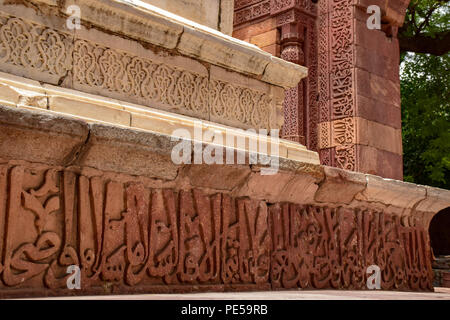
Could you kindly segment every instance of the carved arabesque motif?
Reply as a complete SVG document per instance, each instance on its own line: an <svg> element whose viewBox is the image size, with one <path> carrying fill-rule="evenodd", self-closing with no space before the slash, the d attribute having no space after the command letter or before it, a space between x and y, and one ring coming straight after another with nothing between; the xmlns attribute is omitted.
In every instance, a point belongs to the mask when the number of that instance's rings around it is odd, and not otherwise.
<svg viewBox="0 0 450 320"><path fill-rule="evenodd" d="M70 45L71 39L67 36L49 28L30 23L18 18L0 15L0 64L32 69L53 76L61 77L67 73L71 68L71 52Z"/></svg>
<svg viewBox="0 0 450 320"><path fill-rule="evenodd" d="M234 13L234 25L241 24L247 22L251 20L257 19L270 14L271 5L270 0L261 0L257 1L245 1L245 3L240 3L235 7L240 9ZM251 6L243 7L249 4L253 4Z"/></svg>
<svg viewBox="0 0 450 320"><path fill-rule="evenodd" d="M231 120L235 120L248 125L254 128L273 128L272 117L274 113L273 103L274 99L265 93L238 86L219 80L211 80L210 103L211 107L210 114L215 118L223 118Z"/></svg>
<svg viewBox="0 0 450 320"><path fill-rule="evenodd" d="M78 84L110 91L125 95L129 95L139 98L151 100L168 106L175 109L186 109L193 112L204 114L208 112L208 77L163 64L158 64L148 60L82 40L76 40L74 48L74 81Z"/></svg>

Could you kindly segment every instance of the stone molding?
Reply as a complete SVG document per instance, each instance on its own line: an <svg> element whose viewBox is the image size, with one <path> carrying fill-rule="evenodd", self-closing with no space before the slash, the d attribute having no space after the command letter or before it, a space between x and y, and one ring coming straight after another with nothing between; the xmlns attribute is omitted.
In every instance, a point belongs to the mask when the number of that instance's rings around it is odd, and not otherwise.
<svg viewBox="0 0 450 320"><path fill-rule="evenodd" d="M201 24L220 31L226 34L231 35L233 27L233 14L234 0L141 0L144 2L168 11ZM135 0L134 2L140 2Z"/></svg>
<svg viewBox="0 0 450 320"><path fill-rule="evenodd" d="M177 129L186 129L194 138L196 127L200 128L203 135L208 129L221 134L224 138L227 134L234 139L245 139L247 151L251 141L257 144L263 140L268 146L267 152L271 152L273 142L270 136L253 135L248 132L213 122L197 119L122 101L85 93L78 91L45 84L0 72L0 103L3 105L47 112L54 114L62 114L97 123L105 123L152 132L169 136ZM303 146L280 138L279 143L279 156L288 159L294 159L313 164L319 164L318 153L308 150Z"/></svg>
<svg viewBox="0 0 450 320"><path fill-rule="evenodd" d="M59 166L75 165L132 175L137 172L146 177L172 181L176 177L180 178L179 185L183 185L181 176L182 166L173 167L170 157L171 147L178 142L171 141L170 134L152 132L133 128L89 121L43 110L6 107L0 107L1 140L0 158L8 161L17 160L44 163ZM233 196L246 197L273 202L309 203L319 205L326 203L338 203L356 207L364 205L389 210L400 217L414 217L421 212L437 212L450 206L450 191L398 181L361 173L351 172L336 168L320 166L316 160L288 158L280 156L280 170L278 174L267 176L260 175L257 165L250 170L248 165L227 166L199 165L204 171L219 174L224 171L242 168L252 171L243 184L241 180L235 182L228 190L233 190ZM154 164L152 154L156 154L161 163L170 165L174 171L168 175L151 168ZM214 179L203 179L194 186L208 189L215 185ZM24 138L16 143L9 143L11 137ZM68 146L55 148L53 143ZM36 138L30 139L31 134L36 134ZM45 144L51 138L52 144ZM143 155L136 155L136 149ZM119 154L125 156L116 160ZM29 149L22 144L30 145ZM422 221L425 226L428 221ZM335 191L327 192L330 188Z"/></svg>

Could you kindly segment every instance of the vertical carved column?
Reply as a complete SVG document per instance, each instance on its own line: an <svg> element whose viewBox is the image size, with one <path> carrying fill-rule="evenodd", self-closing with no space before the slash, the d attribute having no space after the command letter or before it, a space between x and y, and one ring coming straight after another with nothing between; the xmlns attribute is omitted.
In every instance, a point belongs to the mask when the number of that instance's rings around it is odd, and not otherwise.
<svg viewBox="0 0 450 320"><path fill-rule="evenodd" d="M271 47L271 53L278 52L283 59L306 66L308 70L308 77L302 81L298 87L287 91L284 106L284 126L282 132L283 138L304 144L310 150L318 151L322 164L354 171L359 171L402 180L401 119L398 62L399 51L395 32L402 23L409 0L381 0L376 3L381 7L383 30L369 30L366 25L368 2L361 0L321 0L315 3L311 0L270 0L270 11L257 9L261 6L267 7L269 0L237 0L236 13L240 18L235 21L235 36L254 43L273 33L274 27L281 30L281 41L276 50Z"/></svg>
<svg viewBox="0 0 450 320"><path fill-rule="evenodd" d="M367 4L362 1L344 0L324 0L319 2L318 11L319 47L319 84L318 82L320 115L319 132L319 151L322 164L333 166L348 170L365 172L389 178L402 179L401 134L400 93L398 69L399 51L396 36L396 30L401 21L406 7L397 8L390 5L395 2L380 1L384 26L381 30L369 30L366 26L367 12ZM400 5L400 0L394 3Z"/></svg>
<svg viewBox="0 0 450 320"><path fill-rule="evenodd" d="M304 106L305 106L304 85L304 81L302 80L297 87L287 90L284 105L284 113L285 121L282 132L283 138L288 139L305 145L305 135L304 131L305 127ZM286 24L281 27L281 43L282 47L281 54L281 58L290 62L302 65L304 64L305 58L303 49L304 41L304 26L299 23L295 22Z"/></svg>

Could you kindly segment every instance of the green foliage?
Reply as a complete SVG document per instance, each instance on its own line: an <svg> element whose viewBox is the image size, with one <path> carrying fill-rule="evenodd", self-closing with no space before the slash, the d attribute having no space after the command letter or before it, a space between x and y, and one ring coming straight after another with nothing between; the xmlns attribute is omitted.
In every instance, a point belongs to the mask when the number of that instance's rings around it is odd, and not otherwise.
<svg viewBox="0 0 450 320"><path fill-rule="evenodd" d="M401 76L402 111L403 131L404 165L404 173L406 181L450 189L450 54L438 56L408 53L404 58L401 67L402 71Z"/></svg>
<svg viewBox="0 0 450 320"><path fill-rule="evenodd" d="M406 13L404 25L399 31L400 46L403 54L407 51L419 53L427 53L440 56L450 52L450 0L411 0L408 9Z"/></svg>
<svg viewBox="0 0 450 320"><path fill-rule="evenodd" d="M405 24L401 31L406 35L411 37L419 33L426 34L432 37L439 33L450 29L450 20L448 16L450 9L450 0L411 0L405 18Z"/></svg>

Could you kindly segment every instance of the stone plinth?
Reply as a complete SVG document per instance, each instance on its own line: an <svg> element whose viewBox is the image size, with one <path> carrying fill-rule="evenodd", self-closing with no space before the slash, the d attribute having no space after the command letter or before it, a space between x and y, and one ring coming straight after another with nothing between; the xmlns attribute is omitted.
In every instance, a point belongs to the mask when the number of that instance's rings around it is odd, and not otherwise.
<svg viewBox="0 0 450 320"><path fill-rule="evenodd" d="M239 128L270 129L280 128L282 121L283 88L295 86L307 73L307 68L293 65L270 55L254 46L227 36L221 33L174 15L166 16L167 12L152 6L136 6L123 1L103 0L66 1L62 6L41 5L40 9L49 16L38 15L33 8L18 4L0 4L1 32L5 35L0 41L4 54L0 62L0 71L21 76L53 85L77 90L201 119L213 121ZM78 5L82 13L80 29L70 30L66 27L65 8L69 5ZM124 117L119 123L124 124L129 120ZM26 39L20 44L19 39Z"/></svg>
<svg viewBox="0 0 450 320"><path fill-rule="evenodd" d="M434 202L434 211L450 206L450 191L438 190L288 159L280 159L280 170L276 175L262 176L258 165L174 165L170 158L170 151L174 144L170 136L93 122L88 122L48 112L0 106L0 226L2 237L0 242L1 264L0 297L171 292L262 290L299 288L366 289L367 267L374 264L380 266L382 274L381 288L388 290L430 291L432 287L431 257L427 232L427 213L417 209L427 202ZM65 270L71 265L78 265L81 271L81 290L70 290L65 286L69 276Z"/></svg>

